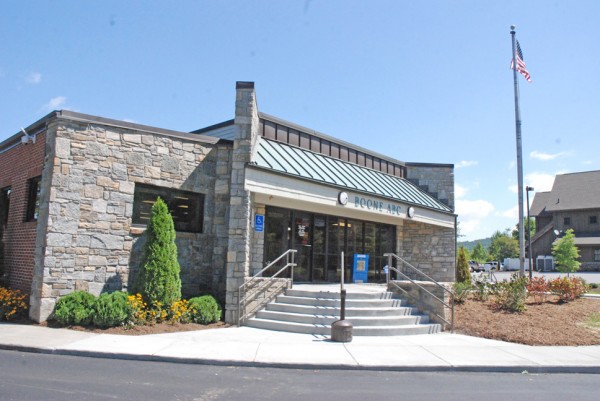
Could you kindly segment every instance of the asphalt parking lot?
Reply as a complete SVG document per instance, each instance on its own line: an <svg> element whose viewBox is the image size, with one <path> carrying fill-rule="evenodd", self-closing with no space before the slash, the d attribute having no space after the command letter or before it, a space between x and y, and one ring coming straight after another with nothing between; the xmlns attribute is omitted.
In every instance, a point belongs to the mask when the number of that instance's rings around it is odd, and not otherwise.
<svg viewBox="0 0 600 401"><path fill-rule="evenodd" d="M579 272L575 273L572 273L571 276L581 277L588 283L596 283L600 284L600 272ZM537 272L533 271L533 277L543 276L547 279L552 279L563 276L566 276L566 273L554 272ZM501 271L499 272L493 272L494 277L499 281L505 280L509 280L512 274L518 273L518 271ZM475 272L471 274L475 277L479 275L484 275L489 276L490 272L483 272L479 273ZM526 276L530 272L526 271Z"/></svg>

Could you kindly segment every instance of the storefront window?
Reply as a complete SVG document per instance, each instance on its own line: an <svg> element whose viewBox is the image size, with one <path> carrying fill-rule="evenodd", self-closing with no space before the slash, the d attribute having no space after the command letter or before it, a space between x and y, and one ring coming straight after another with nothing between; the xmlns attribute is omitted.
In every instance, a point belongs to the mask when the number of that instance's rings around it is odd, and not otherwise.
<svg viewBox="0 0 600 401"><path fill-rule="evenodd" d="M25 221L37 221L39 213L40 198L41 184L41 176L29 179L28 188L28 202L26 212Z"/></svg>

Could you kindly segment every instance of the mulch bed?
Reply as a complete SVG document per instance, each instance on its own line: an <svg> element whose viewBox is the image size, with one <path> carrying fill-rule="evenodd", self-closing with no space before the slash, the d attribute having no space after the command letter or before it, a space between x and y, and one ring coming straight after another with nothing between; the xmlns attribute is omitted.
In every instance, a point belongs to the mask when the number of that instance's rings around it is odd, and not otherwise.
<svg viewBox="0 0 600 401"><path fill-rule="evenodd" d="M600 314L600 300L583 298L567 303L561 303L557 298L553 297L541 304L534 303L530 297L526 304L526 311L519 313L508 312L496 308L491 301L483 302L470 299L462 304L455 304L455 331L462 334L530 345L556 345L567 346L600 345L600 329L589 327L586 323L592 314Z"/></svg>

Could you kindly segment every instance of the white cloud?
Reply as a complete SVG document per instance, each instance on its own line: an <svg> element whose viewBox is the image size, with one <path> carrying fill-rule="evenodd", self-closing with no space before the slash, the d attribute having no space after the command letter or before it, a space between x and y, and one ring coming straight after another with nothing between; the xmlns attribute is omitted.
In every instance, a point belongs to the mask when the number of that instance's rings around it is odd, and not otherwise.
<svg viewBox="0 0 600 401"><path fill-rule="evenodd" d="M457 169L474 166L478 164L478 161L468 160L463 160L461 161L455 165L456 170Z"/></svg>
<svg viewBox="0 0 600 401"><path fill-rule="evenodd" d="M50 111L56 110L62 108L64 108L67 98L63 96L59 96L51 99L48 103L43 106L43 109L49 112Z"/></svg>
<svg viewBox="0 0 600 401"><path fill-rule="evenodd" d="M524 181L523 185L533 187L535 192L545 192L551 190L554 182L555 175L544 173L538 172L534 172L524 176L523 181ZM518 193L518 185L510 185L509 190L514 193ZM555 174L562 174L562 172L558 172Z"/></svg>
<svg viewBox="0 0 600 401"><path fill-rule="evenodd" d="M42 81L42 77L41 73L36 72L32 72L25 77L25 81L30 84L38 84Z"/></svg>
<svg viewBox="0 0 600 401"><path fill-rule="evenodd" d="M457 199L461 198L465 195L468 190L464 187L458 184L455 184L455 199Z"/></svg>
<svg viewBox="0 0 600 401"><path fill-rule="evenodd" d="M535 150L530 153L530 157L536 159L544 161L553 160L557 158L558 158L570 155L573 152L561 152L553 154L541 152Z"/></svg>
<svg viewBox="0 0 600 401"><path fill-rule="evenodd" d="M458 215L458 219L460 222L460 230L462 235L469 235L477 230L482 222L482 220L492 214L495 208L490 202L483 200L468 200L456 199L456 211Z"/></svg>
<svg viewBox="0 0 600 401"><path fill-rule="evenodd" d="M517 222L520 220L518 218L519 214L518 205L515 205L515 206L511 208L500 213L501 216L513 219Z"/></svg>

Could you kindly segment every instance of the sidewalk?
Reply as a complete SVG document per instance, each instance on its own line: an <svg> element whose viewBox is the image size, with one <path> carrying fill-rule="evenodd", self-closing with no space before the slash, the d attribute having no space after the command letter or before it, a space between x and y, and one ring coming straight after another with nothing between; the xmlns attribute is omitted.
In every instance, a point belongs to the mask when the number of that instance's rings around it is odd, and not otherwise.
<svg viewBox="0 0 600 401"><path fill-rule="evenodd" d="M351 343L333 343L327 337L271 331L245 327L138 336L87 333L63 329L0 323L0 349L67 355L186 363L317 369L355 369L417 371L454 371L554 373L600 373L600 346L568 347L529 346L448 333L407 336L373 337L354 337Z"/></svg>

